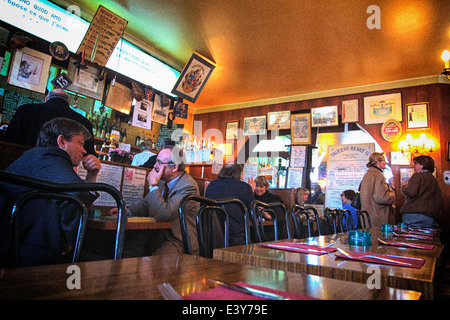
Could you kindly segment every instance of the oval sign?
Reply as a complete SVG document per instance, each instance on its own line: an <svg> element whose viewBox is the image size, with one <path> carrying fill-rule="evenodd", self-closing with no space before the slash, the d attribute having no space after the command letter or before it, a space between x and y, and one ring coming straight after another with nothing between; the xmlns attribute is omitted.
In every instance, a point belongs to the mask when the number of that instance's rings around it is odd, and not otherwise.
<svg viewBox="0 0 450 320"><path fill-rule="evenodd" d="M400 138L402 134L402 130L400 122L394 119L387 119L383 124L381 129L381 133L383 137L386 141L393 142L394 142Z"/></svg>

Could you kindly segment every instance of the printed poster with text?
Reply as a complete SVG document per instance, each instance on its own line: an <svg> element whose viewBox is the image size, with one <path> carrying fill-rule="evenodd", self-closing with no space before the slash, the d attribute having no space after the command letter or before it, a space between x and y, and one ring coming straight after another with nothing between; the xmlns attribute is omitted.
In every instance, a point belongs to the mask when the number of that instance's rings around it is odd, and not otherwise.
<svg viewBox="0 0 450 320"><path fill-rule="evenodd" d="M349 189L357 192L362 179L367 170L366 164L371 153L375 152L375 146L372 142L368 144L338 145L328 146L327 178L326 191L325 207L332 208L342 208L342 203L340 195L344 191Z"/></svg>

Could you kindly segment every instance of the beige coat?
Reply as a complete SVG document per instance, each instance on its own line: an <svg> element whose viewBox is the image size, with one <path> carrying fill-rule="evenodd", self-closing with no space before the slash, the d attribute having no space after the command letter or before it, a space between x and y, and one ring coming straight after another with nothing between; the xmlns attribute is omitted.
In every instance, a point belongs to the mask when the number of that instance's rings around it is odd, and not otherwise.
<svg viewBox="0 0 450 320"><path fill-rule="evenodd" d="M369 213L373 227L379 227L383 224L391 223L395 223L394 211L391 206L395 203L395 191L390 188L381 170L374 167L370 167L362 179L360 192L362 209Z"/></svg>

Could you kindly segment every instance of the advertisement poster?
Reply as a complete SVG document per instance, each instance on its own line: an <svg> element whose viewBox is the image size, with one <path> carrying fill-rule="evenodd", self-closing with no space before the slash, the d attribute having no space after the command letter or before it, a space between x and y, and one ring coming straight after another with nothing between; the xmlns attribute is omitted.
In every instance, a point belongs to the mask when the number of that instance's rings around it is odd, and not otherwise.
<svg viewBox="0 0 450 320"><path fill-rule="evenodd" d="M326 191L325 207L334 208L342 208L342 203L340 195L346 190L353 190L357 192L362 179L367 170L366 164L371 153L375 152L375 146L372 142L368 144L338 145L328 146L327 178Z"/></svg>

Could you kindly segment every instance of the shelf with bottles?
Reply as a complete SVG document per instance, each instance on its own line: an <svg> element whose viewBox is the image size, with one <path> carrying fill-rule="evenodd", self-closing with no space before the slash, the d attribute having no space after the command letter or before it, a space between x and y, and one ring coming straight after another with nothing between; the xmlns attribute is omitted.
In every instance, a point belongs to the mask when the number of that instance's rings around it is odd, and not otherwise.
<svg viewBox="0 0 450 320"><path fill-rule="evenodd" d="M213 140L209 139L199 138L188 135L184 135L180 140L179 147L184 150L186 161L187 164L202 163L211 164L221 151L216 149Z"/></svg>
<svg viewBox="0 0 450 320"><path fill-rule="evenodd" d="M281 157L268 157L261 156L257 157L249 157L246 164L257 165L258 169L258 175L262 175L269 179L270 188L284 188L286 179L286 175L288 166L288 159Z"/></svg>

